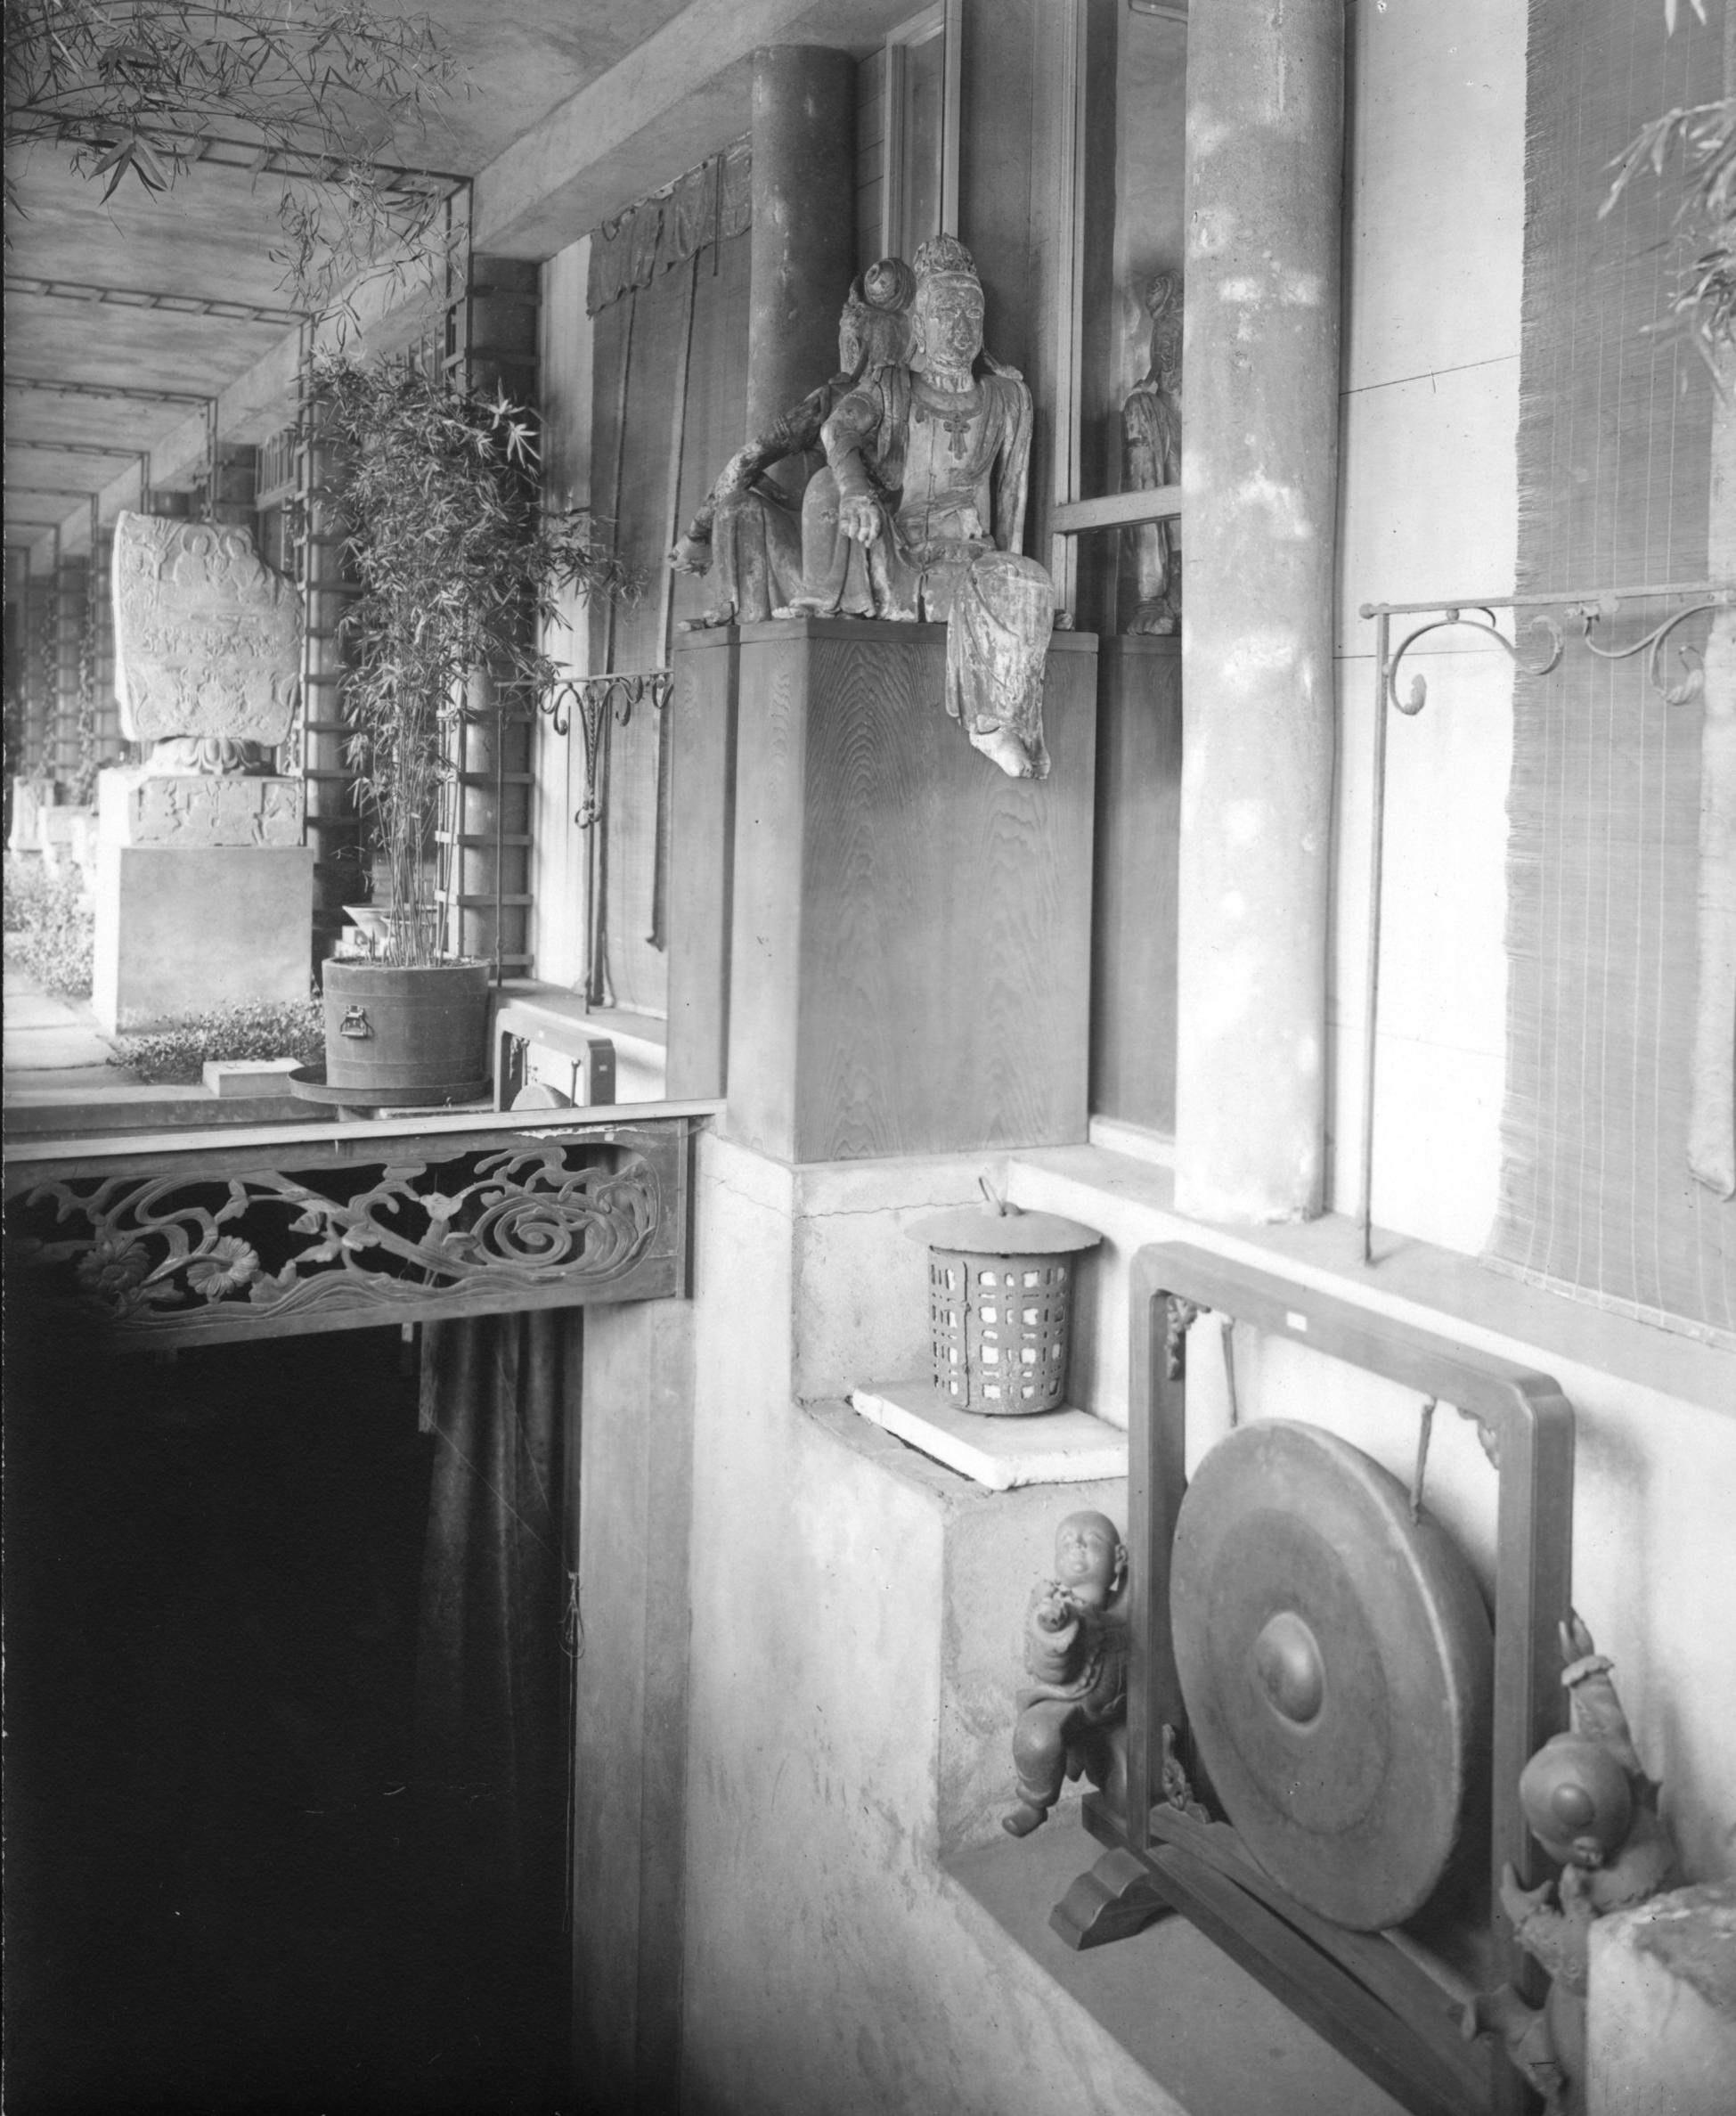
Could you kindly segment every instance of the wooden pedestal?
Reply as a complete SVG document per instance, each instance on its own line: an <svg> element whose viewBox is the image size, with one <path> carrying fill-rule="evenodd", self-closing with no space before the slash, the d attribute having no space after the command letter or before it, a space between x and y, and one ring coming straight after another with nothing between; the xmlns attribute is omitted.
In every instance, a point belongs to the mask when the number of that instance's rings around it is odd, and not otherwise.
<svg viewBox="0 0 1736 2116"><path fill-rule="evenodd" d="M1078 1142L1086 1138L1096 643L1093 634L1056 634L1048 658L1044 713L1053 772L1046 781L1010 780L974 750L942 707L943 627L805 619L741 628L726 1132L752 1148L792 1163Z"/></svg>
<svg viewBox="0 0 1736 2116"><path fill-rule="evenodd" d="M1100 649L1097 841L1093 957L1091 1107L1097 1115L1171 1134L1175 1124L1177 911L1182 741L1179 639L1131 636L1105 641Z"/></svg>

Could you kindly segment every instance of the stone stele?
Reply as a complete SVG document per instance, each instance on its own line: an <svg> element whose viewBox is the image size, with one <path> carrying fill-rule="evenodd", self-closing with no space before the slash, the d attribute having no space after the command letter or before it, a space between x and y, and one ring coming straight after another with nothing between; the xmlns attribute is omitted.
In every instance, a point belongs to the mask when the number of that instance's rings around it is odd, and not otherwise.
<svg viewBox="0 0 1736 2116"><path fill-rule="evenodd" d="M294 584L260 561L248 531L224 524L188 522L123 511L117 519L112 574L116 648L116 685L123 733L133 741L277 746L289 733L299 689L302 618Z"/></svg>

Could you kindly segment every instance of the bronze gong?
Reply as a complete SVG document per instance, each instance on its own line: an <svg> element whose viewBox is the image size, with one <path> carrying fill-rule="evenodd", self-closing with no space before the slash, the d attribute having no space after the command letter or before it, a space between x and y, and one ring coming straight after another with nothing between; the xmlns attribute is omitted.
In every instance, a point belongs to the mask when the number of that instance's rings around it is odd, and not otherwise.
<svg viewBox="0 0 1736 2116"><path fill-rule="evenodd" d="M1413 1523L1409 1497L1396 1478L1358 1449L1314 1426L1276 1420L1243 1426L1207 1454L1180 1507L1173 1548L1170 1614L1180 1682L1194 1742L1226 1812L1259 1864L1300 1903L1354 1930L1387 1928L1416 1914L1439 1883L1459 1841L1468 1788L1487 1772L1494 1651L1487 1609L1464 1557L1426 1510Z"/></svg>

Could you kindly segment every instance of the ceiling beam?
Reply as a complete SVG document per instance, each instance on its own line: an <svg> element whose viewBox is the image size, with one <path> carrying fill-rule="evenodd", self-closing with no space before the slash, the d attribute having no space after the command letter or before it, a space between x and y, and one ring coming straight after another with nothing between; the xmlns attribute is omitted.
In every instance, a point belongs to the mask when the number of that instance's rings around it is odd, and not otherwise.
<svg viewBox="0 0 1736 2116"><path fill-rule="evenodd" d="M133 460L140 456L141 451L129 445L22 437L8 431L3 443L6 451L29 450L45 453Z"/></svg>
<svg viewBox="0 0 1736 2116"><path fill-rule="evenodd" d="M543 260L570 244L607 216L742 135L751 121L752 53L762 44L815 42L865 50L913 7L912 0L693 0L690 5L507 148L474 179L473 240L477 251Z"/></svg>
<svg viewBox="0 0 1736 2116"><path fill-rule="evenodd" d="M5 388L67 397L103 398L164 404L206 404L213 400L211 392L157 389L137 386L87 383L9 374L5 379Z"/></svg>
<svg viewBox="0 0 1736 2116"><path fill-rule="evenodd" d="M57 279L46 279L7 272L3 282L6 297L63 299L134 310L146 310L281 328L298 323L303 313L292 308L259 305L178 292L102 286Z"/></svg>
<svg viewBox="0 0 1736 2116"><path fill-rule="evenodd" d="M244 169L250 176L271 175L302 181L339 185L346 181L349 170L365 168L387 192L442 193L462 184L469 179L459 173L335 155L313 148L300 148L200 131L179 132L152 126L151 141L178 164ZM110 129L101 119L73 120L59 130L53 143L102 147L110 142Z"/></svg>

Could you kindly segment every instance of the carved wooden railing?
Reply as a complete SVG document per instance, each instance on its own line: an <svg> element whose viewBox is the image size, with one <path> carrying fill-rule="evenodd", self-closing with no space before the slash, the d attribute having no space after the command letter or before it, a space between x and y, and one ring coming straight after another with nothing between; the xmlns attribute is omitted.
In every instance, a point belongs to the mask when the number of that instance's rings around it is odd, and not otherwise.
<svg viewBox="0 0 1736 2116"><path fill-rule="evenodd" d="M5 1263L20 1296L73 1327L102 1329L119 1345L164 1348L533 1308L674 1296L687 1292L691 1117L673 1116L626 1123L502 1123L500 1119L306 1127L293 1133L172 1143L42 1146L8 1164L4 1185Z"/></svg>

